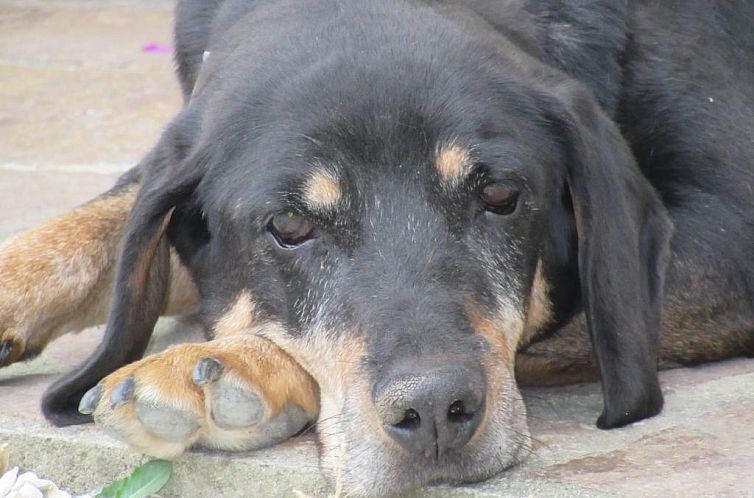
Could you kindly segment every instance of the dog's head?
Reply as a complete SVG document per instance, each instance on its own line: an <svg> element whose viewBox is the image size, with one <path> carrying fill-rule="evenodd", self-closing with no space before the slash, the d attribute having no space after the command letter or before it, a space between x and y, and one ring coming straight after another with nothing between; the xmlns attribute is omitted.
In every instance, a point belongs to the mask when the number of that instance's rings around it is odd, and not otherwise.
<svg viewBox="0 0 754 498"><path fill-rule="evenodd" d="M249 332L263 335L291 354L320 383L322 412L318 426L324 473L348 490L382 495L429 482L480 480L518 462L529 445L525 411L514 377L515 352L531 335L555 320L563 302L583 300L601 367L605 392L604 425L618 425L658 409L654 349L667 230L661 204L638 170L620 134L583 87L532 58L479 20L444 17L426 8L420 12L391 14L370 23L335 24L326 30L296 27L296 36L280 37L273 32L294 27L259 25L212 49L189 104L168 130L148 162L125 243L121 275L133 275L118 308L141 307L150 294L144 287L166 217L173 213L168 232L198 281L203 316L211 324L228 322L222 317L254 311Z"/></svg>

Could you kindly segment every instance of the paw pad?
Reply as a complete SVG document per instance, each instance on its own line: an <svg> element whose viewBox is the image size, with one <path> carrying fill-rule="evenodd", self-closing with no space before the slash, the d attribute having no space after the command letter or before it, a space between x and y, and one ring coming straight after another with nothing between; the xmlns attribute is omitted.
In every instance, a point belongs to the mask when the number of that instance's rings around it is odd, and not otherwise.
<svg viewBox="0 0 754 498"><path fill-rule="evenodd" d="M198 419L190 413L163 405L152 403L136 402L136 413L139 420L144 427L151 433L167 441L175 443L180 443L191 437L199 427Z"/></svg>
<svg viewBox="0 0 754 498"><path fill-rule="evenodd" d="M256 424L261 421L265 413L265 406L258 396L254 393L226 382L219 382L213 386L211 397L211 412L214 422L220 427L231 429L248 427Z"/></svg>

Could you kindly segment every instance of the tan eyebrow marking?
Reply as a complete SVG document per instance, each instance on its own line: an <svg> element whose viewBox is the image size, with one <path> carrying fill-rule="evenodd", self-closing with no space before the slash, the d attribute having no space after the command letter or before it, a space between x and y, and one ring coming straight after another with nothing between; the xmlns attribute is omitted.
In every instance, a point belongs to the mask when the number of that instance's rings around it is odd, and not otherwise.
<svg viewBox="0 0 754 498"><path fill-rule="evenodd" d="M317 169L308 178L304 186L304 195L305 201L312 209L328 209L334 207L339 201L341 197L341 190L339 181L332 172L324 169Z"/></svg>
<svg viewBox="0 0 754 498"><path fill-rule="evenodd" d="M443 180L451 185L456 185L468 175L472 171L473 162L469 150L456 144L451 143L439 147L436 156L435 165L438 172Z"/></svg>

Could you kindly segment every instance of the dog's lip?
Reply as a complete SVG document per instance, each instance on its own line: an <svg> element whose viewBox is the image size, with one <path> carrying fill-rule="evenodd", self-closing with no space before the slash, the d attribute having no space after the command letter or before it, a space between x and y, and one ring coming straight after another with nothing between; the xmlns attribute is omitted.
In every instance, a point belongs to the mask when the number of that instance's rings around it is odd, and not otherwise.
<svg viewBox="0 0 754 498"><path fill-rule="evenodd" d="M398 496L418 490L426 486L443 485L469 485L481 482L502 474L506 472L520 464L521 459L511 452L511 458L500 466L501 462L493 458L489 458L490 465L468 467L463 465L465 458L462 452L455 452L454 458L444 457L437 461L395 459L391 459L391 466L395 468L411 469L403 475L401 479L392 480L389 486L385 486L385 476L375 476L370 479L364 479L363 475L356 476L353 490L362 490L355 496ZM327 482L334 487L343 487L343 474L339 478L323 469L323 474ZM347 492L348 485L344 488Z"/></svg>
<svg viewBox="0 0 754 498"><path fill-rule="evenodd" d="M400 496L404 493L430 485L448 485L477 483L501 474L518 465L522 461L523 451L528 442L515 434L505 443L495 444L496 431L492 429L494 423L486 423L484 429L481 425L467 444L458 450L450 450L438 459L424 457L413 453L391 440L383 440L379 445L373 448L374 453L368 464L382 469L375 474L359 472L360 465L348 468L340 477L347 482L352 481L354 486L375 490L365 496ZM333 485L337 484L337 479L330 469L323 466L322 471L328 482ZM485 416L494 417L494 409L488 413L487 407L499 405L485 396ZM324 445L318 440L320 452L324 450ZM390 480L389 486L384 485Z"/></svg>

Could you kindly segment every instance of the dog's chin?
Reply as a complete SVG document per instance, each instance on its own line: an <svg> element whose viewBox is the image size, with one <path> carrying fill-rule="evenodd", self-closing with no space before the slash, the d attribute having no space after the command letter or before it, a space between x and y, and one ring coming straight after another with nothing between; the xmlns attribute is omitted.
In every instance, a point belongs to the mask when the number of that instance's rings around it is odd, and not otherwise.
<svg viewBox="0 0 754 498"><path fill-rule="evenodd" d="M322 416L319 425L320 449L320 465L323 474L333 488L347 496L394 496L426 485L471 483L485 480L521 462L529 452L530 442L524 406L515 384L511 382L509 396L497 402L492 410L488 409L484 420L472 440L461 450L450 452L436 460L409 453L393 441L353 404L338 413Z"/></svg>

